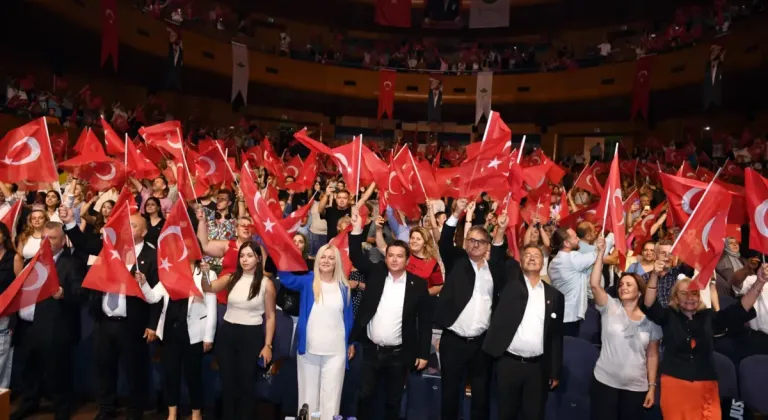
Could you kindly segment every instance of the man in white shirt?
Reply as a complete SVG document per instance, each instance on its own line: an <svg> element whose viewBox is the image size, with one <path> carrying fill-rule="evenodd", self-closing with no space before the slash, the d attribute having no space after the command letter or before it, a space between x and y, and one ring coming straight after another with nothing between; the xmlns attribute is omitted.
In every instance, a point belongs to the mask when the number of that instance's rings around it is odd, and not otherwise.
<svg viewBox="0 0 768 420"><path fill-rule="evenodd" d="M466 385L465 374L469 381L472 395L471 404L471 419L487 419L489 414L489 386L492 362L491 357L481 349L490 322L495 285L502 280L505 250L502 246L504 241L504 228L497 229L492 248L490 236L483 226L473 226L467 234L467 249L454 246L453 241L458 220L467 208L467 199L458 199L453 213L444 225L439 242L440 254L446 269L446 280L436 304L434 318L436 326L443 329L439 349L442 388L441 415L443 419L457 420L460 409L458 396ZM486 261L486 254L490 251L490 258Z"/></svg>
<svg viewBox="0 0 768 420"><path fill-rule="evenodd" d="M497 359L498 413L498 420L544 420L548 391L558 385L561 372L563 344L562 323L564 308L563 295L542 280L540 274L544 259L542 250L534 245L527 245L521 251L522 265L508 259L504 272L506 283L500 291L497 308L494 312L483 346L484 350ZM506 216L499 216L499 227L506 226Z"/></svg>
<svg viewBox="0 0 768 420"><path fill-rule="evenodd" d="M554 248L559 250L549 265L549 275L552 285L565 296L565 309L563 323L563 335L578 337L581 323L586 313L588 299L587 292L590 273L596 257L596 252L584 253L579 252L580 243L576 232L572 229L561 228L554 232L551 240Z"/></svg>
<svg viewBox="0 0 768 420"><path fill-rule="evenodd" d="M409 370L421 370L426 367L431 345L431 313L428 300L429 296L426 280L406 272L406 263L410 255L407 243L397 240L386 248L385 262L373 263L363 252L362 246L366 235L362 235L362 222L357 207L352 207L353 230L349 235L349 253L352 264L366 277L366 287L350 337L350 342L362 343L363 366L358 398L357 417L363 419L373 418L374 402L374 391L382 378L386 378L385 399L386 412L384 418L388 420L398 420L404 386Z"/></svg>

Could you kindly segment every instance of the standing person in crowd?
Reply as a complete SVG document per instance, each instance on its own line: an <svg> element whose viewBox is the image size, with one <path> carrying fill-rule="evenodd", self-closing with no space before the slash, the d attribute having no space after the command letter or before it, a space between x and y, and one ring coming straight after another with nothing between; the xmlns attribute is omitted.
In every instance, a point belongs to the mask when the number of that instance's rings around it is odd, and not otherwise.
<svg viewBox="0 0 768 420"><path fill-rule="evenodd" d="M430 349L431 335L431 319L428 303L428 293L426 280L406 272L406 263L410 255L408 245L401 241L395 241L387 247L384 262L374 264L363 254L362 245L366 237L362 233L362 219L355 207L352 211L353 230L349 235L350 260L366 278L366 290L351 335L351 342L362 342L363 360L362 375L358 398L357 416L362 419L372 418L373 394L382 376L387 379L385 393L386 419L395 420L399 418L402 395L408 372L412 369L421 370L426 367Z"/></svg>
<svg viewBox="0 0 768 420"><path fill-rule="evenodd" d="M550 263L549 274L552 286L562 293L565 299L565 310L563 322L563 335L577 337L580 330L580 325L585 316L587 307L587 290L590 272L596 258L597 252L583 253L579 252L580 244L579 238L573 229L560 228L554 232L552 239L553 248L559 250Z"/></svg>
<svg viewBox="0 0 768 420"><path fill-rule="evenodd" d="M682 274L689 277L693 277L693 269L681 262L677 261L677 258L671 254L673 242L667 239L661 239L656 244L656 261L654 264L654 270L645 274L644 279L650 286L650 278L655 272L658 280L658 285L655 294L659 303L663 307L667 307L671 298L672 290L678 280L679 275ZM660 273L655 269L659 266L659 262L663 263Z"/></svg>
<svg viewBox="0 0 768 420"><path fill-rule="evenodd" d="M14 262L14 271L17 276L24 267L24 262L32 258L38 251L43 238L43 228L49 220L48 215L41 209L34 209L27 217L26 223L21 233L16 237L16 254Z"/></svg>
<svg viewBox="0 0 768 420"><path fill-rule="evenodd" d="M458 221L467 206L467 199L459 199L451 217L444 224L439 243L440 252L446 267L446 282L436 304L434 317L437 327L442 329L440 344L440 360L442 388L441 399L441 417L446 420L457 420L459 411L459 394L464 388L465 371L471 387L471 420L486 420L489 415L490 394L489 390L492 358L481 349L490 322L495 290L499 290L503 280L504 249L500 246L494 246L487 261L486 255L491 247L491 238L482 226L472 226L467 236L468 249L454 246L453 239ZM503 242L503 230L497 229L494 244Z"/></svg>
<svg viewBox="0 0 768 420"><path fill-rule="evenodd" d="M116 418L118 370L121 359L132 368L125 370L129 393L127 417L131 420L137 420L143 418L143 408L147 393L148 351L148 344L156 339L156 331L162 308L161 304L150 305L141 298L121 294L90 291L89 310L95 322L95 366L98 388L97 400L99 408L98 420ZM134 213L130 219L135 248L136 264L125 266L133 274L142 273L150 287L154 287L158 282L157 250L143 241L146 231L146 220L140 214ZM86 242L86 237L77 226L71 209L63 207L59 210L61 219L65 224L65 231L74 248L90 255L98 255L98 251L88 246L101 248L101 243Z"/></svg>
<svg viewBox="0 0 768 420"><path fill-rule="evenodd" d="M656 260L654 271L650 273L647 289L641 308L652 321L662 327L664 339L663 355L660 367L661 377L661 409L664 420L707 419L721 419L721 411L716 370L713 362L714 344L714 333L739 326L755 318L756 313L753 307L768 279L768 265L763 265L760 269L755 283L739 302L717 312L706 308L700 297L700 293L689 277L676 282L672 288L667 307L656 297L660 286L659 281L668 270L669 256Z"/></svg>
<svg viewBox="0 0 768 420"><path fill-rule="evenodd" d="M645 292L645 283L638 274L628 273L621 274L617 289L618 298L611 297L606 293L601 284L603 261L602 257L606 246L605 239L601 237L596 240L597 254L590 278L590 284L597 309L601 314L601 346L600 356L595 367L591 393L591 411L593 420L641 420L645 418L645 410L654 404L659 356L659 343L662 336L661 328L646 318L639 305L640 300Z"/></svg>
<svg viewBox="0 0 768 420"><path fill-rule="evenodd" d="M58 214L58 208L62 205L61 195L59 191L55 190L51 190L46 193L45 200L45 211L50 221L62 222L61 221Z"/></svg>
<svg viewBox="0 0 768 420"><path fill-rule="evenodd" d="M745 342L741 347L744 355L747 356L759 354L764 355L768 355L768 289L764 288L755 306L756 313L756 317L749 322ZM731 278L731 283L736 296L742 296L748 293L755 285L757 281L757 272L750 262L745 267L735 273Z"/></svg>
<svg viewBox="0 0 768 420"><path fill-rule="evenodd" d="M216 293L227 290L227 306L217 339L217 359L219 364L221 377L224 420L237 420L253 417L254 411L255 376L260 363L265 369L272 359L272 346L275 329L275 289L271 280L263 275L261 248L254 241L246 241L239 247L237 267L234 273L225 275L210 283L202 282L202 291Z"/></svg>
<svg viewBox="0 0 768 420"><path fill-rule="evenodd" d="M322 245L327 242L327 221L320 217L320 202L325 195L320 189L320 183L316 181L314 188L317 194L312 204L310 211L309 240L309 255L314 256Z"/></svg>
<svg viewBox="0 0 768 420"><path fill-rule="evenodd" d="M6 224L0 223L0 293L1 295L11 284L15 279L14 264L16 252L11 239L11 234ZM9 327L11 316L4 316L0 318L0 388L8 389L11 379L13 351L11 344L12 336Z"/></svg>
<svg viewBox="0 0 768 420"><path fill-rule="evenodd" d="M339 249L332 245L324 245L319 251L316 258L313 271L306 274L296 274L282 271L278 272L282 286L298 291L301 297L297 330L298 350L297 368L299 392L299 404L308 404L310 412L321 412L321 420L332 420L335 415L339 414L342 388L345 374L346 361L354 356L355 350L349 339L353 323L353 318L350 286L345 276Z"/></svg>
<svg viewBox="0 0 768 420"><path fill-rule="evenodd" d="M53 401L54 419L59 420L69 419L72 413L73 386L72 351L80 338L80 305L83 301L80 287L85 276L85 265L83 261L73 256L64 246L67 238L59 222L47 222L43 228L43 236L48 240L56 267L49 267L59 278L59 290L51 297L33 305L21 308L13 338L17 354L24 364L21 368L21 402L11 416L11 420L19 420L30 416L38 410L41 397L47 384Z"/></svg>
<svg viewBox="0 0 768 420"><path fill-rule="evenodd" d="M350 215L352 210L350 192L342 188L343 182L339 182L335 185L330 182L326 188L325 194L319 201L318 206L319 216L327 221L327 238L335 238L338 234L337 224L342 217ZM365 203L373 193L376 184L372 183L365 192L359 198L358 203Z"/></svg>
<svg viewBox="0 0 768 420"><path fill-rule="evenodd" d="M564 297L561 293L541 279L541 268L543 264L543 253L539 247L528 245L521 250L522 266L513 259L506 259L502 280L504 284L499 291L498 302L483 344L483 350L496 359L498 372L499 420L543 420L548 391L557 387L561 373L563 348L563 331ZM508 219L506 215L501 215L498 222L501 233L506 230Z"/></svg>
<svg viewBox="0 0 768 420"><path fill-rule="evenodd" d="M642 276L653 271L654 265L656 258L656 251L655 253L656 244L652 241L647 241L643 246L640 258L628 267L627 272L640 275Z"/></svg>
<svg viewBox="0 0 768 420"><path fill-rule="evenodd" d="M160 200L155 197L148 197L144 205L145 211L144 216L147 221L147 233L145 236L145 242L153 246L157 247L157 241L165 223L165 217L161 210Z"/></svg>
<svg viewBox="0 0 768 420"><path fill-rule="evenodd" d="M146 186L134 178L129 178L130 182L139 194L141 199L140 210L142 214L146 211L145 206L146 202L149 197L154 197L161 201L161 210L164 215L170 212L172 205L175 200L177 192L175 184L173 187L173 192L165 177L162 175L151 181L151 188Z"/></svg>
<svg viewBox="0 0 768 420"><path fill-rule="evenodd" d="M162 342L163 348L162 361L165 401L168 406L168 420L176 420L178 416L182 370L187 384L193 420L202 420L203 396L203 388L202 367L203 355L212 349L216 330L217 317L216 296L212 293L203 293L202 283L216 280L216 276L207 263L196 261L192 268L194 282L202 297L194 296L185 299L171 300L163 284L158 282L154 288L150 288L143 273L137 272L136 276L148 303L155 303L162 300L163 309L159 319L156 335Z"/></svg>
<svg viewBox="0 0 768 420"><path fill-rule="evenodd" d="M427 280L430 296L437 296L441 291L443 284L443 276L438 259L439 255L436 249L431 235L427 229L422 227L415 227L410 229L409 243L411 254L407 262L406 270L410 273ZM378 250L383 254L386 252L387 244L384 238L383 227L386 220L382 217L378 217L376 221L376 242Z"/></svg>

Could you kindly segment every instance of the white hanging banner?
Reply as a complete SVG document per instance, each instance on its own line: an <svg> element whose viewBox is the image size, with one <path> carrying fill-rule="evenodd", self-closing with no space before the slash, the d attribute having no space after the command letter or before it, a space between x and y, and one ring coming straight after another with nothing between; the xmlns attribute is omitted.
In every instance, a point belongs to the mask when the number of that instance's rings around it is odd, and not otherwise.
<svg viewBox="0 0 768 420"><path fill-rule="evenodd" d="M232 83L232 89L231 100L233 102L238 92L242 95L244 101L247 105L248 86L249 78L249 54L246 46L232 41L232 58L233 62Z"/></svg>
<svg viewBox="0 0 768 420"><path fill-rule="evenodd" d="M470 5L470 9L469 28L483 28L508 27L510 20L510 0L471 0Z"/></svg>
<svg viewBox="0 0 768 420"><path fill-rule="evenodd" d="M477 124L484 113L486 117L490 116L492 101L491 102L492 94L493 72L489 71L477 72L476 101L476 115L475 124Z"/></svg>

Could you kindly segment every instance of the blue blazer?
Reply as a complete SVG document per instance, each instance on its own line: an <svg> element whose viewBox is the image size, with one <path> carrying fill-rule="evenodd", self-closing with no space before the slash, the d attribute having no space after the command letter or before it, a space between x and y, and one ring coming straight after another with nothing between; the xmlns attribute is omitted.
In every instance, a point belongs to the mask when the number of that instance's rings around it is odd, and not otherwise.
<svg viewBox="0 0 768 420"><path fill-rule="evenodd" d="M308 320L315 301L312 285L314 280L314 273L310 272L306 274L295 274L291 272L282 271L278 271L278 277L282 286L300 292L300 298L299 317L296 330L297 346L298 354L302 355L306 353L306 344L307 336L306 332ZM345 348L348 348L351 330L353 326L354 318L352 305L349 290L340 285L343 303L343 310L345 334Z"/></svg>

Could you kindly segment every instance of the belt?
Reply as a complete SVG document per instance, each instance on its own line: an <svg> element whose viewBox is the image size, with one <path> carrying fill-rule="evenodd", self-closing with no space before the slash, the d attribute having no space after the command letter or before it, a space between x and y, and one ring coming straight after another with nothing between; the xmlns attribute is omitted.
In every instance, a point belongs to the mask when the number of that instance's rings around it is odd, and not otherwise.
<svg viewBox="0 0 768 420"><path fill-rule="evenodd" d="M402 349L402 344L394 346L389 346L379 345L375 343L371 342L371 344L378 350L376 351L391 352L395 352Z"/></svg>
<svg viewBox="0 0 768 420"><path fill-rule="evenodd" d="M513 360L523 363L537 363L541 360L542 356L541 355L532 357L524 357L508 352L504 352L504 356Z"/></svg>
<svg viewBox="0 0 768 420"><path fill-rule="evenodd" d="M442 334L444 335L448 335L459 339L467 343L470 343L478 341L483 339L485 335L485 332L484 332L477 336L473 337L465 337L460 335L449 329L444 329Z"/></svg>
<svg viewBox="0 0 768 420"><path fill-rule="evenodd" d="M105 315L105 319L109 321L118 322L122 322L128 319L126 318L128 317L115 316L111 316Z"/></svg>

